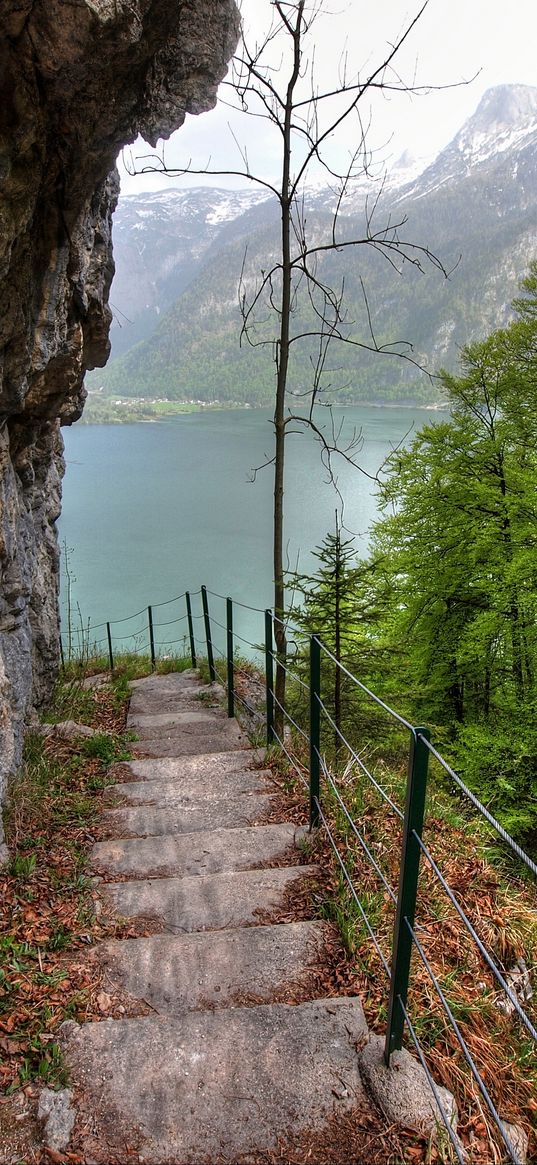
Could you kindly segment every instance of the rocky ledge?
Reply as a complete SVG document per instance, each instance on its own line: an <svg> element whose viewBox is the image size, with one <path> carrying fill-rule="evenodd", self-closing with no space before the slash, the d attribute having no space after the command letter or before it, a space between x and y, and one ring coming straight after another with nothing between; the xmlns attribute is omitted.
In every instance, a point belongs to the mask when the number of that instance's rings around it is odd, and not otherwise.
<svg viewBox="0 0 537 1165"><path fill-rule="evenodd" d="M87 369L104 364L108 355L108 294L113 273L111 221L119 190L115 161L120 148L141 134L152 146L181 125L187 113L200 113L214 106L217 88L237 41L239 24L235 0L3 0L0 38L0 572L0 801L5 790L6 777L19 763L23 727L33 709L45 702L57 673L59 650L58 609L59 556L55 524L60 513L63 464L60 426L78 420L84 403L83 378Z"/></svg>

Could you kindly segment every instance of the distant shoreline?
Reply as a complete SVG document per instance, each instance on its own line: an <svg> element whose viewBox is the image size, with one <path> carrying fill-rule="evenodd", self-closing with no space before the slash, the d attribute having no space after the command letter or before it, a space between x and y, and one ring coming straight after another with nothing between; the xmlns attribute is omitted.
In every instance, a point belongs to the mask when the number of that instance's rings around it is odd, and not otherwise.
<svg viewBox="0 0 537 1165"><path fill-rule="evenodd" d="M88 398L80 423L86 425L117 425L133 423L157 423L171 416L199 414L209 412L238 411L258 411L271 407L265 404L251 404L243 402L185 402L164 400L150 401L139 398L131 398L122 400L97 397L92 393ZM334 402L332 407L337 409L354 408L403 409L414 410L418 409L429 412L448 412L448 405L445 401L427 402L411 401L407 400L401 401L362 400L356 401ZM297 403L293 406L299 411L301 406Z"/></svg>

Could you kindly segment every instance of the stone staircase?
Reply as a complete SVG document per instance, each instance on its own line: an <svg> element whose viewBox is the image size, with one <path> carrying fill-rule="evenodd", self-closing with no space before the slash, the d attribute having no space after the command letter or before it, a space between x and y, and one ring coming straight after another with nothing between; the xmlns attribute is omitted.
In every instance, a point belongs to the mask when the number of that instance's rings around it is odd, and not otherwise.
<svg viewBox="0 0 537 1165"><path fill-rule="evenodd" d="M150 677L135 683L127 723L139 736L125 781L111 791L122 804L104 814L114 839L95 843L91 861L112 911L130 920L151 920L154 934L103 943L96 954L106 972L105 989L125 991L151 1014L64 1027L63 1042L78 1110L78 1125L87 1161L137 1160L151 1165L217 1163L269 1160L302 1134L355 1114L358 1122L370 1111L360 1078L357 1053L368 1034L358 998L315 999L316 972L322 963L328 928L320 921L266 924L284 906L289 888L307 878L313 868L297 863L297 829L285 821L263 825L273 803L272 777L237 725L212 703L213 689L203 686L194 672Z"/></svg>

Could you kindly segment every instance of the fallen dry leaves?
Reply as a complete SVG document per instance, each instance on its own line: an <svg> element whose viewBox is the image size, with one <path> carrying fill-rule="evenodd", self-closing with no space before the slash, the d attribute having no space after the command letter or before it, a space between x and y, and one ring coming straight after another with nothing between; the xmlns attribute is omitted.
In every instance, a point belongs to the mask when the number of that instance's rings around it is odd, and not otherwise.
<svg viewBox="0 0 537 1165"><path fill-rule="evenodd" d="M94 943L108 931L108 925L96 918L95 901L99 895L84 872L85 855L94 838L92 832L102 798L106 765L97 757L78 757L77 743L51 736L36 745L36 757L28 761L26 771L14 785L7 817L7 835L12 860L0 875L0 1082L7 1093L34 1079L61 1084L62 1069L55 1042L56 1030L66 1017L81 1021L97 1015L101 973L85 955ZM92 726L104 733L118 733L124 729L125 715L108 688L92 692Z"/></svg>
<svg viewBox="0 0 537 1165"><path fill-rule="evenodd" d="M50 738L44 746L48 759L63 775L35 803L25 795L12 810L10 843L21 864L0 876L0 1083L8 1093L36 1095L32 1080L61 1082L61 1059L56 1062L55 1034L63 1019L97 1020L145 1011L129 998L111 992L90 952L101 937L137 935L161 930L158 920L143 920L120 927L95 913L98 892L84 873L85 854L97 834L100 808L105 802L102 761L86 756L80 764L75 743ZM446 985L461 1029L502 1117L531 1129L537 1109L532 1061L520 1057L517 1027L496 1009L490 976L475 946L466 940L458 915L439 898L436 881L423 865L419 934L435 972ZM429 819L435 857L480 936L504 968L525 951L526 915L532 908L525 885L507 895L501 875L481 857L462 831L434 816ZM415 962L411 1002L412 1014L425 1020L420 1034L434 1078L456 1094L459 1111L459 1134L473 1164L483 1165L503 1159L452 1033L440 1019L439 1003L423 966ZM338 1121L320 1136L292 1138L272 1154L249 1159L251 1165L341 1165L351 1161L422 1163L446 1160L439 1149L410 1131L387 1129L380 1117L374 1126ZM339 931L330 925L319 965L290 993L288 1002L347 994L360 995L371 1029L384 1029L387 984L379 960L362 926L351 927L343 944ZM317 866L316 874L291 885L278 912L259 916L258 923L294 921L314 916L334 919L343 900L340 876L327 836L320 830L313 848L302 851L301 862ZM341 848L351 862L362 897L374 904L377 940L389 962L394 907L361 852L332 815ZM359 823L393 887L397 884L400 827L365 798ZM275 798L269 820L307 821L307 793L300 781L280 772L272 760ZM138 1158L136 1146L93 1146L90 1136L82 1151L60 1154L31 1148L27 1162L82 1165L86 1159L121 1162ZM103 732L122 732L125 718L108 689L95 689L93 725ZM123 776L120 763L114 768L114 781Z"/></svg>
<svg viewBox="0 0 537 1165"><path fill-rule="evenodd" d="M500 993L489 969L427 863L422 860L416 932L458 1022L459 1028L502 1120L523 1126L530 1139L529 1159L536 1160L537 1056L521 1026L496 1006ZM536 903L534 887L502 872L482 856L478 833L433 814L429 817L425 840L475 930L505 976L519 956L535 967ZM414 954L409 1005L433 1078L454 1093L458 1108L458 1134L473 1165L488 1165L505 1160L505 1149L468 1068L454 1031L447 1022L439 998L423 963ZM371 1029L384 1033L388 986L383 966L346 890L325 830L319 829L313 849L302 858L317 865L320 874L309 890L321 916L337 918L343 912L356 923L347 930L347 945L338 940L328 952L322 993L359 994ZM389 964L395 907L361 848L345 828L326 795L322 805L364 903L371 904L375 935ZM378 801L366 792L359 817L360 829L393 889L398 887L401 822L380 810ZM300 779L291 777L288 766L279 778L275 759L272 772L279 793L272 815L289 813L297 823L303 820L305 795ZM293 920L293 898L296 903L296 919L305 917L304 892L291 886L286 904L286 919ZM402 1161L432 1161L430 1146L406 1144ZM534 1023L537 1019L534 984L534 999L527 1008Z"/></svg>

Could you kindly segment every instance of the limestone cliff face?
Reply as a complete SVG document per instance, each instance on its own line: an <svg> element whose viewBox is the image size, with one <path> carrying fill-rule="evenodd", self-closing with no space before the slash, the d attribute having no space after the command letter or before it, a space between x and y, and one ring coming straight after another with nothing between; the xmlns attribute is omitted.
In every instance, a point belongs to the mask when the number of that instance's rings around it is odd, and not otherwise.
<svg viewBox="0 0 537 1165"><path fill-rule="evenodd" d="M119 191L114 165L118 150L141 133L152 145L182 124L186 113L199 113L211 107L238 37L238 14L233 0L2 0L0 40L0 799L7 774L18 764L23 723L49 692L58 668L58 549L54 523L59 515L63 467L60 425L77 420L83 407L83 372L107 361L110 312L106 302L112 277L111 219Z"/></svg>

